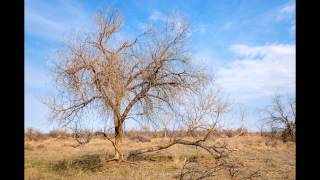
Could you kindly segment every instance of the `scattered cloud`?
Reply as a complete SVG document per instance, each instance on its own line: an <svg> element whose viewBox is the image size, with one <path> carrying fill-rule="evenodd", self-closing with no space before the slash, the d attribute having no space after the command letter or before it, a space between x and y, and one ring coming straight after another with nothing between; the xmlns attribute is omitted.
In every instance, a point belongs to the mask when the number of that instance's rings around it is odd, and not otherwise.
<svg viewBox="0 0 320 180"><path fill-rule="evenodd" d="M34 10L30 8L26 8L25 16L26 20L25 28L27 33L34 35L45 37L52 39L57 37L56 34L59 34L64 28L65 30L65 25L60 22L52 20L44 15L40 14ZM48 32L56 32L54 33L50 33L50 35L49 36Z"/></svg>
<svg viewBox="0 0 320 180"><path fill-rule="evenodd" d="M77 3L73 1L67 1L69 2L61 1L47 1L49 2L41 1L26 1L25 10L25 32L34 36L40 37L49 40L60 40L61 36L69 31L77 28L81 28L85 25L89 24L89 18L91 18L85 10ZM61 8L55 8L59 6Z"/></svg>
<svg viewBox="0 0 320 180"><path fill-rule="evenodd" d="M232 96L238 99L245 100L266 97L272 96L276 93L294 93L295 89L295 45L287 44L273 44L262 46L249 46L240 44L231 46L231 51L239 55L240 59L235 60L219 69L217 73L217 82Z"/></svg>
<svg viewBox="0 0 320 180"><path fill-rule="evenodd" d="M169 21L173 20L178 21L176 28L180 28L183 17L189 17L192 27L192 46L195 50L193 52L197 65L206 68L208 72L214 72L217 81L229 95L244 103L246 107L254 107L267 104L265 100L275 93L291 93L295 88L295 44L269 44L262 46L251 46L247 43L282 42L291 42L296 29L295 18L295 4L272 3L269 9L259 8L264 11L248 11L247 8L229 7L234 9L233 13L226 16L224 12L211 11L207 13L197 14L197 12L190 12L188 8L181 8L179 13L171 14ZM95 9L101 7L101 3L91 3L74 0L57 0L53 1L31 0L25 0L25 7L26 60L25 73L25 98L26 125L46 129L43 123L47 110L39 101L37 96L51 91L53 86L44 61L50 54L48 49L56 48L56 41L70 33L74 34L78 30L92 31L92 20ZM137 13L137 17L131 18L127 17L125 23L134 24L116 37L120 39L124 36L131 38L130 33L136 29L142 30L153 24L162 23L167 17L167 12L171 10L171 6L153 11L149 10L155 7L133 7L127 6L119 6L120 10L131 12L128 14ZM267 2L256 4L266 7ZM230 46L231 53L227 50L230 44L236 45ZM228 4L221 3L225 6L229 8ZM146 17L145 12L151 12ZM130 23L134 19L135 23ZM239 42L243 44L234 44Z"/></svg>
<svg viewBox="0 0 320 180"><path fill-rule="evenodd" d="M228 21L229 22L225 22L222 27L222 30L227 30L231 28L234 24L234 22Z"/></svg>
<svg viewBox="0 0 320 180"><path fill-rule="evenodd" d="M295 34L296 30L296 24L292 24L290 28L289 27L289 32L293 34Z"/></svg>
<svg viewBox="0 0 320 180"><path fill-rule="evenodd" d="M151 15L150 15L148 19L152 21L163 20L164 20L164 16L161 12L157 11L153 11Z"/></svg>
<svg viewBox="0 0 320 180"><path fill-rule="evenodd" d="M174 23L174 29L177 30L181 30L181 29L187 22L184 15L180 12L176 11L173 11L167 15L166 16L162 13L158 11L153 11L151 15L148 17L149 21L153 22L157 21L164 22ZM143 23L139 23L137 28L144 29L147 25ZM191 36L191 32L190 32L186 35Z"/></svg>
<svg viewBox="0 0 320 180"><path fill-rule="evenodd" d="M224 65L224 60L221 56L220 58L219 55L210 49L208 48L202 48L198 50L196 50L193 54L192 63L203 70L211 74L215 75L218 69Z"/></svg>
<svg viewBox="0 0 320 180"><path fill-rule="evenodd" d="M280 12L282 14L290 14L295 12L295 4L290 4L286 6L281 9Z"/></svg>
<svg viewBox="0 0 320 180"><path fill-rule="evenodd" d="M208 30L208 25L204 25L202 24L198 26L197 31L201 33L206 33Z"/></svg>
<svg viewBox="0 0 320 180"><path fill-rule="evenodd" d="M144 31L148 28L148 24L147 23L139 22L137 24L137 28L140 30Z"/></svg>
<svg viewBox="0 0 320 180"><path fill-rule="evenodd" d="M295 4L289 4L281 8L277 14L276 19L277 21L281 21L283 20L292 18L294 16L296 9L296 8Z"/></svg>
<svg viewBox="0 0 320 180"><path fill-rule="evenodd" d="M204 34L208 32L213 29L213 25L209 23L197 23L194 27L193 31L196 33L199 33Z"/></svg>
<svg viewBox="0 0 320 180"><path fill-rule="evenodd" d="M288 21L291 23L290 28L289 26L288 30L291 34L295 34L296 27L295 18L296 7L295 4L289 4L287 5L282 7L278 12L275 18L277 22Z"/></svg>

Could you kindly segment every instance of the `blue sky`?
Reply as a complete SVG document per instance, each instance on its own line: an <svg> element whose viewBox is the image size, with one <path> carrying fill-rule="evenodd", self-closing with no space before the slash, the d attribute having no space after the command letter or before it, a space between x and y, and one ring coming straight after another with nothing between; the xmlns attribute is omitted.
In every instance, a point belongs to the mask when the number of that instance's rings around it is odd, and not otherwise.
<svg viewBox="0 0 320 180"><path fill-rule="evenodd" d="M47 131L57 127L55 123L48 123L48 109L39 101L52 92L54 88L48 67L50 62L55 56L55 52L62 47L61 41L67 37L83 30L88 31L94 26L93 21L94 13L104 7L111 7L119 9L124 17L124 35L138 35L146 24L162 20L166 14L174 12L177 17L184 17L189 21L191 29L190 41L195 62L205 66L209 72L215 75L218 85L222 87L232 103L241 105L247 110L247 117L244 124L248 129L257 130L257 121L260 117L257 112L257 108L262 108L270 103L270 99L275 93L287 95L295 95L295 1L273 0L264 1L258 0L205 0L201 1L191 0L178 0L174 1L156 0L101 1L61 0L52 0L48 1L38 0L25 0L25 127L32 127L40 130ZM235 118L226 122L226 126L238 126L239 122Z"/></svg>

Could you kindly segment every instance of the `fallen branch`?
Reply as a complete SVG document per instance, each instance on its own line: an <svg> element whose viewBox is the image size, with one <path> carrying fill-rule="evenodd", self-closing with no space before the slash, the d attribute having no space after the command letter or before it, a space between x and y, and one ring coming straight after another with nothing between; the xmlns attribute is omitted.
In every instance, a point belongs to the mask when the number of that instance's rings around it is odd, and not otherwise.
<svg viewBox="0 0 320 180"><path fill-rule="evenodd" d="M232 150L228 149L225 143L224 144L220 146L216 146L212 145L210 146L205 144L204 141L207 139L207 136L205 136L206 138L195 141L191 141L180 139L174 139L170 142L168 144L145 148L140 149L131 151L128 154L128 158L141 154L158 151L169 148L170 147L177 144L200 147L205 150L216 159L218 159L224 156L225 155L224 153L228 151L229 152Z"/></svg>

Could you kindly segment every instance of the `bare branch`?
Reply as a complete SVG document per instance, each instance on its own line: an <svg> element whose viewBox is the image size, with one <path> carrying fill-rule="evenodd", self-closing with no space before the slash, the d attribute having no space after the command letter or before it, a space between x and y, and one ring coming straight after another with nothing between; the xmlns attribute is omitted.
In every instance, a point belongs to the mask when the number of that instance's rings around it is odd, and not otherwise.
<svg viewBox="0 0 320 180"><path fill-rule="evenodd" d="M191 57L186 45L188 36L189 29L186 23L169 21L164 22L162 27L152 27L146 32L144 32L133 39L125 37L121 40L115 35L120 32L123 23L121 14L117 10L107 9L109 10L99 12L96 18L97 31L92 34L81 35L74 39L66 42L67 48L62 50L60 55L55 64L53 70L57 83L58 92L55 100L49 106L53 113L53 119L59 119L64 125L68 125L76 120L81 120L85 117L81 113L97 110L113 117L115 134L114 146L116 151L116 156L120 157L120 145L122 141L122 128L123 124L128 118L129 113L134 114L140 113L142 107L144 117L149 118L154 112L158 112L168 108L173 109L173 103L181 94L194 91L203 85L208 79L206 74L200 73L198 68L190 63Z"/></svg>

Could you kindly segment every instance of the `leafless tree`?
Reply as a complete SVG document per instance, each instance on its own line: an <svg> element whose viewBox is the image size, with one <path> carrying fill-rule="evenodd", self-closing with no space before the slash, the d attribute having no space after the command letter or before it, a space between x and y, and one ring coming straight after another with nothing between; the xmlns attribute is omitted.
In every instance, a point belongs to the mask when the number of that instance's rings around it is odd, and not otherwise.
<svg viewBox="0 0 320 180"><path fill-rule="evenodd" d="M77 144L75 145L70 145L75 148L80 147L88 143L89 143L93 136L92 132L91 132L87 130L76 130L78 131L74 131L73 136L73 137L77 142Z"/></svg>
<svg viewBox="0 0 320 180"><path fill-rule="evenodd" d="M27 128L25 131L25 137L29 140L36 141L42 139L44 139L46 137L45 134L44 134L39 131L32 128Z"/></svg>
<svg viewBox="0 0 320 180"><path fill-rule="evenodd" d="M220 116L227 111L228 104L226 102L219 94L211 89L205 89L205 88L196 95L187 94L181 98L183 99L176 113L177 115L176 119L184 125L186 130L187 128L189 132L197 131L196 130L204 132L202 136L198 137L194 137L194 140L188 140L183 138L179 138L175 136L171 136L169 142L166 144L150 147L140 149L129 152L128 157L129 158L140 154L153 152L161 150L166 149L174 145L178 144L198 147L206 151L216 159L222 158L228 154L229 150L226 143L211 145L205 143L210 137L210 136L216 132L216 127L219 121Z"/></svg>
<svg viewBox="0 0 320 180"><path fill-rule="evenodd" d="M181 140L172 141L172 143L187 145L192 145L203 149L209 153L212 157L211 161L207 161L203 162L199 161L193 161L186 158L178 179L206 179L214 177L223 172L228 175L229 175L230 179L251 179L257 177L261 177L259 169L250 173L244 174L245 167L242 163L237 161L230 157L230 155L234 150L230 149L225 141L221 142L215 142L214 145L209 145L207 141L211 135L217 132L217 126L221 117L230 109L226 99L217 91L209 89L194 98L190 98L186 106L183 106L182 110L183 118L189 132L195 131L198 129L205 130L205 135L199 138L199 137L191 144L189 140L185 142ZM241 109L240 117L244 118L244 110ZM199 141L201 146L197 145Z"/></svg>
<svg viewBox="0 0 320 180"><path fill-rule="evenodd" d="M247 113L245 109L242 105L239 105L239 117L241 124L240 128L237 129L235 137L236 136L242 136L246 134L247 132L247 130L244 125L245 120Z"/></svg>
<svg viewBox="0 0 320 180"><path fill-rule="evenodd" d="M163 133L163 137L167 137L170 124L171 126L174 119L172 118L175 118L169 115L171 114L163 114L162 117L159 118L159 127L162 129Z"/></svg>
<svg viewBox="0 0 320 180"><path fill-rule="evenodd" d="M84 146L85 144L89 143L93 136L93 132L91 130L87 129L82 129L79 124L78 122L72 129L72 137L76 140L77 144L73 145L70 145L75 148L76 148Z"/></svg>
<svg viewBox="0 0 320 180"><path fill-rule="evenodd" d="M282 139L285 141L292 140L290 141L295 141L296 133L296 103L295 98L290 97L286 99L285 100L283 96L277 95L273 98L273 102L272 106L267 107L264 111L267 117L263 118L264 123L270 128L271 132L277 133L281 133L282 135Z"/></svg>
<svg viewBox="0 0 320 180"><path fill-rule="evenodd" d="M187 41L189 30L187 24L181 21L177 22L169 18L162 23L161 27L151 27L140 35L133 39L118 38L123 23L122 17L118 11L112 10L99 12L96 18L97 26L97 31L93 33L80 36L73 40L66 42L66 48L61 51L57 60L54 64L53 71L56 81L59 93L52 99L46 103L52 111L52 117L60 122L61 125L66 126L82 119L86 113L92 109L98 110L108 116L112 116L114 123L114 140L110 140L114 146L115 150L114 160L120 160L123 158L121 147L123 132L123 125L126 120L135 117L146 117L155 112L167 107L172 108L174 104L174 98L179 94L189 91L195 91L208 77L199 71L196 67L191 64L191 56L187 45Z"/></svg>

